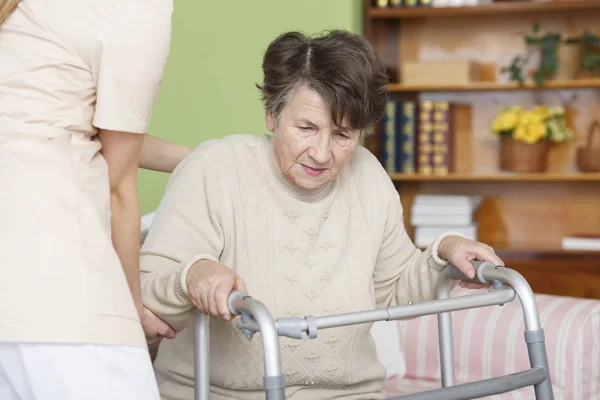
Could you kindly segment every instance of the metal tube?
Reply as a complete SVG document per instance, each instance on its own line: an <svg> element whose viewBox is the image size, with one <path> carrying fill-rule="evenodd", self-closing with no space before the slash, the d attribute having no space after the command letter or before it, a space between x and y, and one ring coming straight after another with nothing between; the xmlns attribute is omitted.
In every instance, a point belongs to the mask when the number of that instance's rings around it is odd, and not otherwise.
<svg viewBox="0 0 600 400"><path fill-rule="evenodd" d="M195 317L195 327L194 334L195 342L194 373L195 377L194 390L194 400L208 400L210 395L210 373L209 366L210 354L209 331L209 325L210 317L207 315L202 313L198 310L196 310Z"/></svg>
<svg viewBox="0 0 600 400"><path fill-rule="evenodd" d="M508 303L515 299L515 291L510 288L494 290L486 293L475 294L438 300L434 300L408 306L400 306L389 308L390 315L390 319L395 319L410 318L439 313L466 309L475 308Z"/></svg>
<svg viewBox="0 0 600 400"><path fill-rule="evenodd" d="M543 340L542 341L529 343L527 343L530 362L530 366L543 368L548 371L546 379L539 383L534 385L534 390L537 400L553 400L554 398L547 356L545 344Z"/></svg>
<svg viewBox="0 0 600 400"><path fill-rule="evenodd" d="M501 268L486 268L482 271L482 275L487 281L496 280L509 284L516 292L520 300L523 309L525 326L527 331L533 331L541 329L541 324L536 300L533 292L529 284L521 274L514 270L500 267Z"/></svg>
<svg viewBox="0 0 600 400"><path fill-rule="evenodd" d="M343 326L372 322L389 320L390 315L389 312L389 308L382 308L373 310L346 313L320 317L315 318L316 326L323 329L328 328Z"/></svg>
<svg viewBox="0 0 600 400"><path fill-rule="evenodd" d="M440 354L440 365L442 385L444 388L455 385L454 362L453 336L451 312L437 313L438 325L438 335ZM459 280L481 282L476 274L473 279L468 278L466 275L452 264L448 264L447 268L442 271L439 278L437 292L437 299L446 299L450 297L450 293L452 286L452 280ZM487 263L475 260L471 262L476 271ZM486 262L489 264L493 267L493 264Z"/></svg>
<svg viewBox="0 0 600 400"><path fill-rule="evenodd" d="M412 394L388 399L389 400L467 400L504 393L524 387L536 384L546 379L547 371L542 368L535 367L531 369L513 374L483 380L469 383Z"/></svg>
<svg viewBox="0 0 600 400"><path fill-rule="evenodd" d="M314 318L318 327L323 329L349 325L372 322L389 320L389 313L387 308L382 308L380 309L340 314ZM258 332L260 329L255 321L240 322L236 323L239 329L245 328L253 332ZM302 332L308 332L308 321L304 318L296 318ZM278 327L277 322L276 323L276 327ZM292 318L288 318L290 321Z"/></svg>
<svg viewBox="0 0 600 400"><path fill-rule="evenodd" d="M398 319L411 318L439 313L508 303L514 300L515 296L515 291L510 288L504 288L491 291L487 293L477 294L439 300L433 300L421 303L410 305L405 305L366 311L339 314L314 318L315 323L317 328L323 329L362 323L381 321L389 321ZM256 322L250 321L248 322L238 322L238 327L248 329L254 333L260 330ZM308 328L308 323L306 319L298 318L298 322L301 326L302 332L307 332Z"/></svg>
<svg viewBox="0 0 600 400"><path fill-rule="evenodd" d="M451 312L446 312L437 314L438 322L438 334L440 354L440 364L442 384L443 388L455 385L453 337ZM451 289L452 281L448 278L449 272L448 267L442 272L438 282L437 297L440 300L449 298Z"/></svg>
<svg viewBox="0 0 600 400"><path fill-rule="evenodd" d="M482 263L478 265L474 264L477 269L477 280L490 283L491 281L502 282L511 286L519 297L523 312L525 328L525 337L528 349L531 368L539 367L546 371L546 375L544 380L535 384L534 389L537 400L553 400L554 398L545 344L544 334L539 316L539 312L535 296L529 284L521 274L514 270L505 268L500 266L494 266L490 263ZM456 270L452 274L456 275Z"/></svg>
<svg viewBox="0 0 600 400"><path fill-rule="evenodd" d="M275 323L271 315L264 304L240 292L235 292L229 299L229 309L236 314L246 312L252 316L260 329L263 346L265 366L265 376L264 384L267 397L268 400L277 400L285 398L285 381L283 376L280 357L279 338Z"/></svg>

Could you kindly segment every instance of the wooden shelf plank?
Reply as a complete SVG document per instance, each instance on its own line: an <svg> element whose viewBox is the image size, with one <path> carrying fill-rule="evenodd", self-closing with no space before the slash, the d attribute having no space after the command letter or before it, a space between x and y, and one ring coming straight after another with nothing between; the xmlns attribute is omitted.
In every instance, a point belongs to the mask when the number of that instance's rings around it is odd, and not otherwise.
<svg viewBox="0 0 600 400"><path fill-rule="evenodd" d="M548 81L543 85L538 85L533 82L527 82L522 85L515 83L509 83L505 84L494 82L478 82L466 85L407 85L396 83L387 85L390 92L433 92L492 91L507 91L530 90L546 90L569 89L583 89L600 88L600 79L576 79L578 80L554 81Z"/></svg>
<svg viewBox="0 0 600 400"><path fill-rule="evenodd" d="M560 248L543 248L516 246L511 246L496 244L492 242L486 242L486 244L490 245L499 256L514 260L527 260L552 257L556 259L556 261L573 261L574 259L594 261L600 269L600 251L569 250ZM425 250L424 248L420 247L418 249Z"/></svg>
<svg viewBox="0 0 600 400"><path fill-rule="evenodd" d="M444 175L433 175L411 174L393 173L389 174L391 179L396 182L405 182L409 181L420 182L435 181L439 182L444 181L463 181L486 182L576 182L580 181L595 182L600 182L600 173L513 173L497 172L499 173L481 174L470 174L460 173Z"/></svg>
<svg viewBox="0 0 600 400"><path fill-rule="evenodd" d="M491 244L497 254L502 254L513 259L517 258L522 260L529 259L534 259L544 257L553 257L558 260L589 259L594 258L595 262L600 266L600 251L590 250L591 251L577 250L570 250L559 248L535 248L517 247L503 246L499 245L495 246Z"/></svg>
<svg viewBox="0 0 600 400"><path fill-rule="evenodd" d="M570 1L519 1L501 2L477 6L457 7L419 7L411 8L397 7L382 8L372 7L368 8L368 17L376 19L404 19L471 16L518 15L561 12L580 11L600 10L600 0L572 0Z"/></svg>

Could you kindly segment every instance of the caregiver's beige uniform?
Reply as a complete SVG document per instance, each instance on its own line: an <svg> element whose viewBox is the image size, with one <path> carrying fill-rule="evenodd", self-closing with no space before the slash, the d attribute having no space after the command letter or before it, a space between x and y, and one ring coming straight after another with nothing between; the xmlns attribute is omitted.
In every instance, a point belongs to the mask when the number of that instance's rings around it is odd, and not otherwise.
<svg viewBox="0 0 600 400"><path fill-rule="evenodd" d="M145 341L121 265L110 240L110 205L107 166L99 152L101 144L94 138L96 127L145 134L169 49L171 1L126 0L24 0L0 30L0 341L90 343L102 344L145 345Z"/></svg>
<svg viewBox="0 0 600 400"><path fill-rule="evenodd" d="M84 372L86 363L110 370L112 353L99 351L97 345L111 345L107 350L130 346L140 354L140 366L146 360L141 354L147 353L145 339L121 265L110 239L110 201L107 165L100 153L101 143L93 137L100 128L144 134L147 130L151 113L169 50L172 6L172 0L24 0L0 28L0 345L0 360L21 356L21 368L5 374L14 391L44 386L43 363L36 363L31 355L42 354L49 367L47 380L57 376L66 385L80 385L67 369L70 364L73 370L80 361ZM95 346L88 355L58 350L53 355L34 350L15 352L15 346L31 345L58 344L68 346L83 344L77 350ZM85 399L91 399L113 390L112 399L127 398L132 391L119 391L118 386L128 383L125 375L119 383L89 388ZM61 360L49 361L53 356L72 355L73 363L65 362L65 376L54 370ZM11 395L39 399L52 395L41 389L38 394L16 393ZM54 398L70 398L78 392L64 387L65 397L55 391ZM116 356L114 365L130 358ZM28 377L24 384L16 375ZM141 368L125 363L122 367Z"/></svg>

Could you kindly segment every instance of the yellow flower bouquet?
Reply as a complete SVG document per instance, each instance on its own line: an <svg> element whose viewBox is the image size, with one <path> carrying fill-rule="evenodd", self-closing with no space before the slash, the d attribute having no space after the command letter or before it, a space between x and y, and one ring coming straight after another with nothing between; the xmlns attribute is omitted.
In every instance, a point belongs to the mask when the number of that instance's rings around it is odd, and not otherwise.
<svg viewBox="0 0 600 400"><path fill-rule="evenodd" d="M523 107L517 106L506 108L500 111L494 120L492 128L494 134L512 136L515 140L530 144L534 144L541 140L549 140L555 142L559 142L569 140L573 137L572 131L566 126L565 119L565 111L563 107L538 106L530 110L525 110Z"/></svg>
<svg viewBox="0 0 600 400"><path fill-rule="evenodd" d="M492 125L492 133L501 137L501 156L500 160L501 168L519 172L541 172L546 169L548 148L549 142L560 142L569 140L573 137L573 133L567 126L565 120L565 111L563 107L552 107L543 105L527 110L520 106L508 107L501 110L495 118Z"/></svg>

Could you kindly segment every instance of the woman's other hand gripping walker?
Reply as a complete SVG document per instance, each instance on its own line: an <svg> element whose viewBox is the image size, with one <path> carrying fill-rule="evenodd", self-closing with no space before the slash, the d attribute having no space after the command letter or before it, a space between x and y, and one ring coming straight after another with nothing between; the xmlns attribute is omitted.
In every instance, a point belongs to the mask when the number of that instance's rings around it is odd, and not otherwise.
<svg viewBox="0 0 600 400"><path fill-rule="evenodd" d="M475 277L475 270L471 262L475 260L484 261L488 261L496 265L504 265L504 263L496 254L492 247L484 243L478 242L465 238L457 236L449 236L442 240L438 249L439 257L449 262L456 267L468 277L472 279ZM475 289L490 286L487 284L465 281L461 281L460 286L471 289Z"/></svg>

